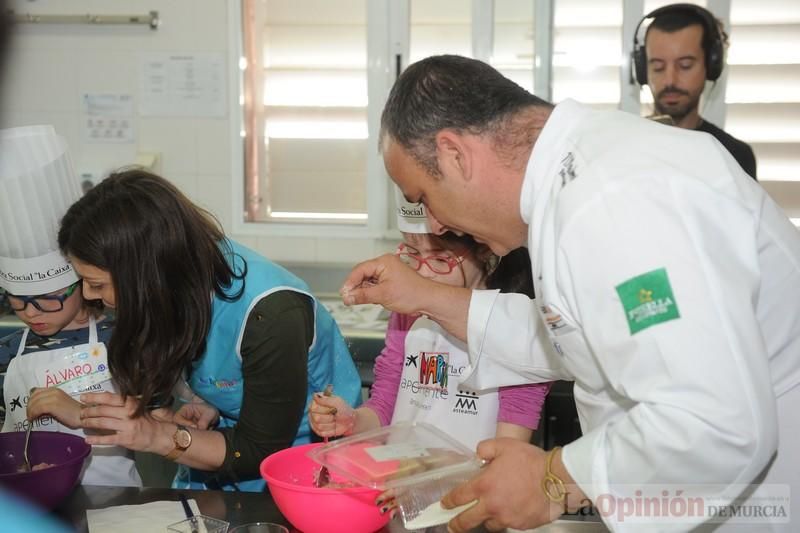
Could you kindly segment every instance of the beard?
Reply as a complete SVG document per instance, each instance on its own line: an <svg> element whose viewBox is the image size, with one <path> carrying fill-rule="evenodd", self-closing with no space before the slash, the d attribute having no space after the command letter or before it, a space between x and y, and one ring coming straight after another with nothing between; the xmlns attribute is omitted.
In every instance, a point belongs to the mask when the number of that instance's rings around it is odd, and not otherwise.
<svg viewBox="0 0 800 533"><path fill-rule="evenodd" d="M675 123L679 122L689 114L698 108L700 98L700 94L693 95L687 91L673 86L668 86L661 90L654 99L654 107L657 114L667 115L671 117ZM673 104L663 104L661 101L662 97L669 94L677 94L689 97L686 101Z"/></svg>

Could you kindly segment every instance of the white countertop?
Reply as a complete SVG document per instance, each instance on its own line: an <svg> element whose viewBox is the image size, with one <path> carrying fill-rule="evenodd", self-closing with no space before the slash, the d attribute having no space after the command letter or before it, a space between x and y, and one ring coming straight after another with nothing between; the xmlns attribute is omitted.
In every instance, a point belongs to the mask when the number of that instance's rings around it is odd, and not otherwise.
<svg viewBox="0 0 800 533"><path fill-rule="evenodd" d="M508 533L603 533L609 531L602 522L593 522L569 520L557 520L554 522L534 529L521 531L522 530L508 529L505 531Z"/></svg>
<svg viewBox="0 0 800 533"><path fill-rule="evenodd" d="M602 522L598 522L574 520L556 520L555 522L536 528L527 530L505 529L500 533L606 533L609 531ZM430 528L414 530L412 533L446 533L447 529L447 525L444 524ZM390 522L388 529L391 533L409 532L402 525L401 521L398 520ZM482 527L478 527L471 532L488 533L488 530Z"/></svg>
<svg viewBox="0 0 800 533"><path fill-rule="evenodd" d="M325 299L319 300L329 311L345 336L357 336L372 333L376 333L381 339L385 334L388 322L389 312L379 305L370 304L351 306L344 305L341 300Z"/></svg>

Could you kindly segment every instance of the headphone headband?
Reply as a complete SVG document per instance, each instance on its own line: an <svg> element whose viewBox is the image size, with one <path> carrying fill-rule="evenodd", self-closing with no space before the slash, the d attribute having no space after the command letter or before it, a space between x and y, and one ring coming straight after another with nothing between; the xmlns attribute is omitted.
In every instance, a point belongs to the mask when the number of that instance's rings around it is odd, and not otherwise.
<svg viewBox="0 0 800 533"><path fill-rule="evenodd" d="M721 74L724 66L724 45L722 35L716 19L712 13L699 5L687 3L679 3L663 6L652 11L643 17L635 27L632 56L632 61L636 81L641 85L647 84L647 75L646 36L640 45L638 40L639 30L646 19L654 19L663 14L682 11L697 15L700 19L704 30L703 46L705 57L706 79L710 81L716 81Z"/></svg>

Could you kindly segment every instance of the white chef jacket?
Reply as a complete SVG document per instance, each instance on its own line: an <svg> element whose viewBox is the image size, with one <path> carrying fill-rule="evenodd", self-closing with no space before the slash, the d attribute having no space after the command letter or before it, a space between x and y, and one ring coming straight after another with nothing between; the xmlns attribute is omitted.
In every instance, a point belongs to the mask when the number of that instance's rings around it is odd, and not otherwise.
<svg viewBox="0 0 800 533"><path fill-rule="evenodd" d="M747 531L799 531L800 523L800 416L796 412L800 397L800 234L770 197L711 135L658 124L621 112L598 112L568 99L555 108L534 146L521 190L521 213L529 228L528 241L538 302L494 291L474 291L469 308L468 337L471 371L464 384L482 388L556 379L574 380L575 399L584 435L563 449L563 462L573 478L595 503L606 495L627 495L635 485L662 486L674 497L676 487L684 486L725 503L742 492L742 485L761 482L791 491L791 523L745 525ZM706 518L646 525L604 515L605 523L614 531L687 530ZM722 531L742 529L728 519Z"/></svg>

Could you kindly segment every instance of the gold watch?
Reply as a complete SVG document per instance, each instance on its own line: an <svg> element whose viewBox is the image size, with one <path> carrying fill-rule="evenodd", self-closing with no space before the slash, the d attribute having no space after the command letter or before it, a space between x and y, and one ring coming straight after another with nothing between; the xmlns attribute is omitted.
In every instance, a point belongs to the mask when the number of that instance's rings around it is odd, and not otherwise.
<svg viewBox="0 0 800 533"><path fill-rule="evenodd" d="M177 425L177 429L173 435L174 448L166 455L164 457L168 460L174 461L188 449L192 442L192 436L188 429L181 425Z"/></svg>

